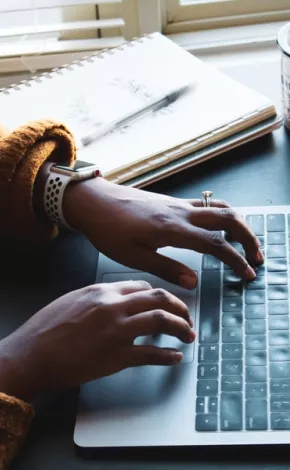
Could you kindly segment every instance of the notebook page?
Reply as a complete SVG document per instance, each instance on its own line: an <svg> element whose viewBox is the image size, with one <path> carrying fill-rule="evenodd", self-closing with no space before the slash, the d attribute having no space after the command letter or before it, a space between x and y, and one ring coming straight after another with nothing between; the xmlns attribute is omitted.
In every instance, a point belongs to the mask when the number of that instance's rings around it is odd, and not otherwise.
<svg viewBox="0 0 290 470"><path fill-rule="evenodd" d="M22 86L20 91L13 92L9 95L0 94L0 107L4 110L5 124L12 129L31 120L46 118L58 120L67 124L73 132L78 142L84 136L101 126L134 111L165 94L189 83L195 83L193 90L173 104L126 127L118 130L79 150L79 158L97 163L105 175L116 171L200 137L222 127L262 108L272 108L271 102L266 98L236 82L191 55L160 34L156 34L128 45L120 49L105 53L95 60L83 62L82 66L76 65L59 73L54 72L50 78L44 79L39 83L34 82L31 87Z"/></svg>

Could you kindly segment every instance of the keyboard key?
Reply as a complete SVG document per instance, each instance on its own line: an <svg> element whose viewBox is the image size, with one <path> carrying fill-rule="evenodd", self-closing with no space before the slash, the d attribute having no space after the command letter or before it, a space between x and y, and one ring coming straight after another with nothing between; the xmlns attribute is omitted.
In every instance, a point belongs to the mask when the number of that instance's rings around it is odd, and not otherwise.
<svg viewBox="0 0 290 470"><path fill-rule="evenodd" d="M264 235L264 216L262 215L247 215L246 218L246 222L255 234L261 236L259 235Z"/></svg>
<svg viewBox="0 0 290 470"><path fill-rule="evenodd" d="M247 335L262 335L266 333L266 324L265 320L261 320L257 319L259 320L246 320L245 325L246 336Z"/></svg>
<svg viewBox="0 0 290 470"><path fill-rule="evenodd" d="M263 275L257 275L257 277L252 281L245 284L245 289L250 290L261 290L265 289L265 276Z"/></svg>
<svg viewBox="0 0 290 470"><path fill-rule="evenodd" d="M274 430L290 430L290 413L283 412L285 413L271 413L271 429Z"/></svg>
<svg viewBox="0 0 290 470"><path fill-rule="evenodd" d="M208 411L211 413L217 413L218 409L218 398L216 397L209 397L208 406Z"/></svg>
<svg viewBox="0 0 290 470"><path fill-rule="evenodd" d="M204 413L205 407L205 398L203 397L197 397L196 401L195 408L196 413Z"/></svg>
<svg viewBox="0 0 290 470"><path fill-rule="evenodd" d="M198 397L196 400L196 413L204 413L205 409L205 398L203 397Z"/></svg>
<svg viewBox="0 0 290 470"><path fill-rule="evenodd" d="M282 285L284 286L269 286L268 289L268 299L271 300L284 300L288 299L288 286Z"/></svg>
<svg viewBox="0 0 290 470"><path fill-rule="evenodd" d="M250 335L246 337L246 350L265 350L266 348L266 336L264 335Z"/></svg>
<svg viewBox="0 0 290 470"><path fill-rule="evenodd" d="M237 393L222 393L221 396L220 418L221 420L221 430L225 431L238 430L242 430L242 393L235 392Z"/></svg>
<svg viewBox="0 0 290 470"><path fill-rule="evenodd" d="M215 363L219 361L219 345L213 344L211 345L200 345L199 348L199 362L206 362Z"/></svg>
<svg viewBox="0 0 290 470"><path fill-rule="evenodd" d="M206 271L202 273L201 282L200 312L199 339L200 343L219 343L220 319L220 272L214 270L212 271Z"/></svg>
<svg viewBox="0 0 290 470"><path fill-rule="evenodd" d="M221 390L224 392L229 392L242 391L243 389L243 378L240 374L240 376L223 376L222 379L221 386Z"/></svg>
<svg viewBox="0 0 290 470"><path fill-rule="evenodd" d="M289 345L290 343L290 338L289 331L285 330L277 331L279 330L271 330L273 331L269 331L268 341L270 346L278 346Z"/></svg>
<svg viewBox="0 0 290 470"><path fill-rule="evenodd" d="M222 358L225 359L237 359L242 358L243 354L243 345L241 344L223 344L222 347Z"/></svg>
<svg viewBox="0 0 290 470"><path fill-rule="evenodd" d="M262 319L266 318L266 308L265 304L251 304L245 306L245 315L246 319Z"/></svg>
<svg viewBox="0 0 290 470"><path fill-rule="evenodd" d="M214 257L206 254L207 255L203 255L202 260L202 264L203 270L220 270L221 268L221 261Z"/></svg>
<svg viewBox="0 0 290 470"><path fill-rule="evenodd" d="M265 244L265 240L264 236L259 236L257 237L260 243L261 248L264 248Z"/></svg>
<svg viewBox="0 0 290 470"><path fill-rule="evenodd" d="M286 258L269 258L271 259L267 259L267 271L270 272L274 272L278 271L279 272L283 271L287 271L287 262Z"/></svg>
<svg viewBox="0 0 290 470"><path fill-rule="evenodd" d="M242 313L232 312L234 313L226 313L222 315L222 326L225 327L238 327L242 326L243 322L243 317Z"/></svg>
<svg viewBox="0 0 290 470"><path fill-rule="evenodd" d="M240 254L244 257L245 257L245 252L243 246L239 243L235 242L231 242L230 245Z"/></svg>
<svg viewBox="0 0 290 470"><path fill-rule="evenodd" d="M286 258L286 246L284 245L269 245L267 249L267 258Z"/></svg>
<svg viewBox="0 0 290 470"><path fill-rule="evenodd" d="M277 379L271 379L270 382L270 393L273 394L285 394L289 395L290 393L290 378L285 378L279 379L275 378Z"/></svg>
<svg viewBox="0 0 290 470"><path fill-rule="evenodd" d="M243 337L242 328L233 327L231 328L223 328L222 331L222 341L225 343L238 343L242 342Z"/></svg>
<svg viewBox="0 0 290 470"><path fill-rule="evenodd" d="M268 245L286 245L286 237L285 232L272 232L268 233Z"/></svg>
<svg viewBox="0 0 290 470"><path fill-rule="evenodd" d="M219 369L219 365L218 364L208 363L206 364L200 364L198 367L198 378L205 378L207 379L218 378Z"/></svg>
<svg viewBox="0 0 290 470"><path fill-rule="evenodd" d="M256 275L259 276L265 275L265 271L266 271L265 267L265 263L259 265L254 268L256 272Z"/></svg>
<svg viewBox="0 0 290 470"><path fill-rule="evenodd" d="M268 322L268 326L269 330L289 330L289 317L286 315L272 315L274 316L269 316Z"/></svg>
<svg viewBox="0 0 290 470"><path fill-rule="evenodd" d="M287 272L269 272L267 276L267 284L270 285L287 285L288 283L288 277Z"/></svg>
<svg viewBox="0 0 290 470"><path fill-rule="evenodd" d="M273 346L269 348L269 357L271 362L277 362L281 361L283 362L290 361L290 346Z"/></svg>
<svg viewBox="0 0 290 470"><path fill-rule="evenodd" d="M245 302L247 305L250 304L265 304L265 291L263 290L247 290L245 294Z"/></svg>
<svg viewBox="0 0 290 470"><path fill-rule="evenodd" d="M271 215L267 215L267 231L270 232L285 232L286 228L285 222L285 218L284 214L269 214Z"/></svg>
<svg viewBox="0 0 290 470"><path fill-rule="evenodd" d="M246 351L246 365L249 366L265 366L266 364L266 351L253 350L250 350Z"/></svg>
<svg viewBox="0 0 290 470"><path fill-rule="evenodd" d="M231 375L229 376L241 375L243 371L242 360L235 359L233 360L223 360L222 363L222 375Z"/></svg>
<svg viewBox="0 0 290 470"><path fill-rule="evenodd" d="M248 399L246 402L246 430L267 430L267 401L263 399Z"/></svg>
<svg viewBox="0 0 290 470"><path fill-rule="evenodd" d="M270 404L271 408L271 412L280 411L290 411L290 396L284 395L276 395L271 397Z"/></svg>
<svg viewBox="0 0 290 470"><path fill-rule="evenodd" d="M197 383L197 395L200 396L216 396L218 393L218 380L210 379L199 379Z"/></svg>
<svg viewBox="0 0 290 470"><path fill-rule="evenodd" d="M268 304L268 309L269 315L288 315L289 309L288 301L285 301L281 300L279 301L269 301Z"/></svg>
<svg viewBox="0 0 290 470"><path fill-rule="evenodd" d="M234 298L236 299L228 298L224 298L222 304L223 313L224 312L242 312L243 305L242 304L242 299L240 298Z"/></svg>
<svg viewBox="0 0 290 470"><path fill-rule="evenodd" d="M246 369L246 382L252 383L265 382L266 382L267 378L266 367L262 366L247 366Z"/></svg>
<svg viewBox="0 0 290 470"><path fill-rule="evenodd" d="M217 415L215 414L197 414L196 417L196 431L203 432L210 432L217 431Z"/></svg>
<svg viewBox="0 0 290 470"><path fill-rule="evenodd" d="M242 297L243 289L243 288L242 284L225 284L223 287L223 297L227 298L231 298Z"/></svg>
<svg viewBox="0 0 290 470"><path fill-rule="evenodd" d="M252 398L265 398L267 395L267 384L265 383L247 383L246 386L246 397L247 399Z"/></svg>
<svg viewBox="0 0 290 470"><path fill-rule="evenodd" d="M270 378L287 379L290 377L290 362L284 362L286 363L280 362L276 363L270 363Z"/></svg>
<svg viewBox="0 0 290 470"><path fill-rule="evenodd" d="M223 278L223 282L226 284L240 284L243 282L242 278L234 273L233 271L229 270L225 270L224 273Z"/></svg>

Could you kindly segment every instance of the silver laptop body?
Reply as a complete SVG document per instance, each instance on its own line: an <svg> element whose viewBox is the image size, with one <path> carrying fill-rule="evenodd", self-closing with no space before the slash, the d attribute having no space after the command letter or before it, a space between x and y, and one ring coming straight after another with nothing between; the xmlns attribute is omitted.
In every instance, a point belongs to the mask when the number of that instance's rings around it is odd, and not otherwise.
<svg viewBox="0 0 290 470"><path fill-rule="evenodd" d="M155 287L163 287L179 297L187 304L194 322L197 338L194 345L185 345L178 340L164 335L155 338L149 337L138 338L137 342L179 348L184 354L183 364L172 367L149 366L129 369L114 375L81 386L74 438L76 445L85 448L228 445L289 443L290 417L289 259L289 237L290 207L258 207L238 209L259 237L266 254L266 264L259 269L257 279L251 285L241 284L229 268L210 256L189 251L169 248L162 251L198 272L199 284L196 290L188 291L165 282L149 274L135 272L100 255L97 278L97 282L111 282L134 279L145 279Z"/></svg>

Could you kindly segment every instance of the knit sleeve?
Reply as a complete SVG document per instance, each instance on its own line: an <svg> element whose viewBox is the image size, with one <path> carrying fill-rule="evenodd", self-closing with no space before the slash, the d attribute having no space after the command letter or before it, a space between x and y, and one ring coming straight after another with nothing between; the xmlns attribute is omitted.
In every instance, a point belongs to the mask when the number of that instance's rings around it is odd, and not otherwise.
<svg viewBox="0 0 290 470"><path fill-rule="evenodd" d="M75 143L72 134L64 125L53 121L45 120L32 122L13 131L9 132L0 127L0 238L16 239L29 242L42 242L52 237L57 233L57 229L47 220L41 220L34 214L32 199L35 181L39 170L43 163L49 159L57 163L71 165L76 157Z"/></svg>
<svg viewBox="0 0 290 470"><path fill-rule="evenodd" d="M5 470L18 451L30 427L30 424L34 414L32 406L18 399L0 393L0 470Z"/></svg>

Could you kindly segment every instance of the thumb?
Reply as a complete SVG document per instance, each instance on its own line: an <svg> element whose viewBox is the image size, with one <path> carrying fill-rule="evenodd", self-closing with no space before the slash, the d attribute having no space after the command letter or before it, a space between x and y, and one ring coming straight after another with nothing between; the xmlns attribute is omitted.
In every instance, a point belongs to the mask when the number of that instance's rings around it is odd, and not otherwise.
<svg viewBox="0 0 290 470"><path fill-rule="evenodd" d="M148 272L169 282L179 285L184 288L189 289L193 289L196 287L198 279L196 273L183 264L177 261L160 254L154 251L144 249L136 254L137 265L138 269Z"/></svg>

